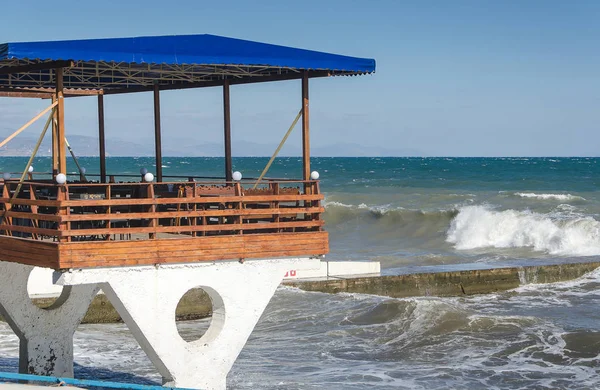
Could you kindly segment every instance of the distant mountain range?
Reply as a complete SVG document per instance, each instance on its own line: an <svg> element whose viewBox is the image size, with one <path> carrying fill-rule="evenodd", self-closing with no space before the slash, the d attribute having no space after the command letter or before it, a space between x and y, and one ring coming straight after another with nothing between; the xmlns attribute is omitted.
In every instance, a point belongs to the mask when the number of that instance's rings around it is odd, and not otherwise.
<svg viewBox="0 0 600 390"><path fill-rule="evenodd" d="M364 157L403 156L425 156L420 150L406 149L395 149L372 146L367 146L351 143L339 143L321 146L317 144L311 148L311 155L325 157L345 157L349 156ZM183 139L170 139L163 139L162 156L201 157L218 157L224 154L223 145L218 143L202 143L201 140L191 138ZM154 156L154 144L139 143L113 138L107 139L106 148L108 156ZM278 144L264 144L235 139L232 144L232 152L234 156L245 157L271 156ZM21 134L0 149L0 156L30 156L37 142L36 138L25 134ZM69 135L68 140L77 156L99 156L98 141L96 137L76 135ZM300 145L289 144L283 147L280 156L301 156L301 150ZM41 156L51 156L51 142L48 135L36 155ZM5 139L9 134L0 134L0 140Z"/></svg>

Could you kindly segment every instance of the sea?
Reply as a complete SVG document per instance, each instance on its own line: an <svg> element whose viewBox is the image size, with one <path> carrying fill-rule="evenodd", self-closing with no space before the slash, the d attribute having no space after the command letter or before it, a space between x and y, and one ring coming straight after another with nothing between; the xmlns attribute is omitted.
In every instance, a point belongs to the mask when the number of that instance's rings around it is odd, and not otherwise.
<svg viewBox="0 0 600 390"><path fill-rule="evenodd" d="M424 297L399 299L374 295L307 292L280 286L228 376L228 389L600 389L600 269L572 281L550 284L526 284L504 293L452 298ZM311 160L311 170L319 172L326 211L324 217L330 237L329 260L380 261L383 275L430 271L600 261L600 158L318 158ZM81 325L75 334L76 377L145 383L160 382L159 376L124 324ZM163 157L164 176L221 176L224 169L222 158ZM0 371L17 371L18 340L7 325L0 322ZM108 173L138 175L140 168L155 169L152 158L112 157L107 159ZM297 157L277 158L267 177L298 178L302 173L302 160ZM258 177L269 158L233 158L233 168L247 178ZM190 338L199 338L211 320L179 322L180 333ZM1 157L0 172L21 172L28 159ZM98 172L98 158L80 158L80 163L91 177ZM35 159L34 172L48 171L49 158Z"/></svg>

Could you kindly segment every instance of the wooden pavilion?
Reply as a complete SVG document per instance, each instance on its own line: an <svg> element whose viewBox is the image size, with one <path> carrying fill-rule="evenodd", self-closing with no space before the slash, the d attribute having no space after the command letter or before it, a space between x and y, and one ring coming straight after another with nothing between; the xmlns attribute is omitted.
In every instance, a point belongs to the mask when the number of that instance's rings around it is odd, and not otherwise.
<svg viewBox="0 0 600 390"><path fill-rule="evenodd" d="M328 252L328 236L324 229L322 199L318 180L311 180L309 130L309 78L367 74L375 71L375 60L350 57L209 35L188 35L0 44L0 97L49 99L49 106L26 125L48 114L45 130L50 126L52 135L52 175L35 178L27 172L31 162L25 167L21 178L7 178L0 183L0 260L63 270L77 268L124 266L256 258L275 258L295 256L318 256ZM297 180L265 179L257 187L256 180L232 180L230 117L230 85L296 79L302 82L301 113L303 169L302 178ZM169 180L162 173L160 103L160 91L203 87L223 88L225 163L224 178L219 180L190 177L186 180ZM156 173L135 182L114 182L106 171L104 121L104 96L108 95L152 91L154 98ZM89 181L82 175L66 177L67 145L65 122L64 98L97 95L98 102L100 169L99 181Z"/></svg>

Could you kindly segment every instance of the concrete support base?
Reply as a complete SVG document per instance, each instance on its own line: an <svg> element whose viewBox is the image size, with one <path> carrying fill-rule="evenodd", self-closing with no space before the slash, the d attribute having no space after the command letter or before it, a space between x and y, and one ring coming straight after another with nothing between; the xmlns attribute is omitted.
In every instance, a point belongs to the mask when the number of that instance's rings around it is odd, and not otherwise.
<svg viewBox="0 0 600 390"><path fill-rule="evenodd" d="M29 276L34 267L20 264L0 261L0 312L20 340L19 373L73 377L73 334L84 316L90 303L99 289L94 285L65 287L62 293L53 305L45 309L41 309L33 304L29 297L27 288ZM52 274L47 274L50 279Z"/></svg>
<svg viewBox="0 0 600 390"><path fill-rule="evenodd" d="M125 322L140 345L162 376L164 384L171 386L208 389L225 389L227 375L280 282L288 269L319 269L319 259L275 259L253 260L242 263L233 261L205 264L168 265L76 270L57 275L57 284L68 285L99 285ZM175 313L178 302L187 291L197 287L204 289L210 296L213 308L212 322L205 334L198 340L188 343L181 338L176 328Z"/></svg>

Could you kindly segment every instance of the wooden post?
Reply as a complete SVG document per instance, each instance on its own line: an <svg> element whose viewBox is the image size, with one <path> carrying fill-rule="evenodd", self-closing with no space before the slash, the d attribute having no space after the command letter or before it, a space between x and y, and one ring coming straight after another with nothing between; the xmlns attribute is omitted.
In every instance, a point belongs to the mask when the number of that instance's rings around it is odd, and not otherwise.
<svg viewBox="0 0 600 390"><path fill-rule="evenodd" d="M156 178L157 182L162 182L162 156L161 135L160 112L160 94L159 85L155 83L154 88L154 109L155 131L155 144L156 166Z"/></svg>
<svg viewBox="0 0 600 390"><path fill-rule="evenodd" d="M12 204L10 200L11 197L10 192L10 182L5 181L3 186L2 197L7 199L4 204L4 211L3 217L0 221L0 227L3 225L12 225L12 218L7 215L12 208ZM0 231L5 231L5 235L12 236L12 230L5 229Z"/></svg>
<svg viewBox="0 0 600 390"><path fill-rule="evenodd" d="M156 214L157 208L154 199L154 184L152 183L148 183L147 192L147 198L152 200L152 203L148 208L146 212L153 214L153 216L150 220L149 222L149 226L154 228L155 230L157 226L158 226ZM149 239L155 239L156 237L156 232L152 232L154 233L149 233Z"/></svg>
<svg viewBox="0 0 600 390"><path fill-rule="evenodd" d="M58 111L59 110L55 109L52 114L53 115L52 120L52 174L54 178L58 172L58 162L59 158L58 147L58 135L57 131L58 117ZM52 95L52 103L56 103L56 95Z"/></svg>
<svg viewBox="0 0 600 390"><path fill-rule="evenodd" d="M63 68L56 68L56 98L58 102L57 109L57 137L58 159L58 173L67 174L66 155L66 142L65 133L64 110L64 95L63 91L64 87L63 82Z"/></svg>
<svg viewBox="0 0 600 390"><path fill-rule="evenodd" d="M230 87L229 80L225 80L223 86L223 93L224 115L224 135L225 157L225 177L227 182L232 181L232 165L231 142L231 134L230 111Z"/></svg>
<svg viewBox="0 0 600 390"><path fill-rule="evenodd" d="M304 71L302 79L302 141L303 163L303 180L310 180L310 150L309 127L309 102L308 79L308 72Z"/></svg>
<svg viewBox="0 0 600 390"><path fill-rule="evenodd" d="M35 191L35 187L31 184L27 187L29 187L29 199L35 201L36 199ZM33 214L37 214L39 209L37 205L33 202L32 203L30 207L32 215ZM39 228L39 220L31 217L30 222L31 220L31 225L35 228ZM36 240L38 239L38 235L36 233L32 233L32 238ZM29 173L30 179L31 180L33 179L31 173Z"/></svg>
<svg viewBox="0 0 600 390"><path fill-rule="evenodd" d="M309 126L309 102L308 79L308 72L304 71L302 78L302 141L303 163L303 180L310 180L310 149ZM305 183L304 186L304 194L311 194L311 187ZM310 207L310 202L305 202L305 206Z"/></svg>
<svg viewBox="0 0 600 390"><path fill-rule="evenodd" d="M105 133L104 110L104 102L103 95L98 95L98 113L99 135L99 143L100 165L100 180L102 183L106 183L106 162L105 139Z"/></svg>
<svg viewBox="0 0 600 390"><path fill-rule="evenodd" d="M64 237L62 234L66 231L71 231L71 222L60 222L58 225L58 242L66 242L71 241L71 236ZM57 201L69 201L69 196L68 187L65 185L61 185L57 187ZM57 207L57 215L62 216L66 216L70 215L70 206L62 206Z"/></svg>

